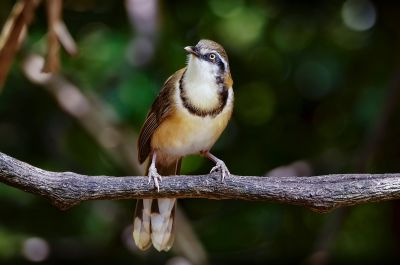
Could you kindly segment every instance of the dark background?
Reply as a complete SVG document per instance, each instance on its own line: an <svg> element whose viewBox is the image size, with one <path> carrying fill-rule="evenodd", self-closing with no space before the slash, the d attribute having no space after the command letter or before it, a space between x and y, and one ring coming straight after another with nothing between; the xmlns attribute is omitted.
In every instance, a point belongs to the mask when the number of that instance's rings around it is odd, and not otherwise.
<svg viewBox="0 0 400 265"><path fill-rule="evenodd" d="M183 1L124 1L65 0L63 12L64 21L78 45L79 55L71 57L62 50L60 75L78 88L81 93L98 104L97 114L123 133L124 145L135 156L135 135L140 129L150 105L167 77L185 65L184 46L195 45L201 37L215 40L224 46L229 56L235 91L235 108L232 120L212 152L224 160L232 173L240 175L314 175L340 173L374 173L399 172L400 150L399 67L400 5L387 1L350 0L346 1L255 1L233 0ZM325 214L318 214L301 207L262 202L220 201L190 199L179 202L206 253L210 264L395 264L399 260L400 224L400 204L396 201L358 206ZM0 264L30 264L36 260L44 264L75 264L79 262L105 264L188 264L195 262L180 250L159 254L152 250L143 254L133 247L130 236L135 201L102 201L86 202L67 211L60 211L41 198L4 185L0 185ZM133 166L110 150L115 146L113 133L106 133L90 120L83 121L67 112L55 98L51 89L29 80L22 69L23 63L31 53L45 56L47 24L45 8L42 4L38 9L25 41L15 60L0 97L0 151L44 169L58 171L71 171L91 175L126 175L141 174ZM189 157L184 161L183 174L207 173L213 165L203 158ZM0 1L0 23L4 23L15 1ZM73 104L74 97L67 93L60 101ZM94 125L91 132L84 124Z"/></svg>

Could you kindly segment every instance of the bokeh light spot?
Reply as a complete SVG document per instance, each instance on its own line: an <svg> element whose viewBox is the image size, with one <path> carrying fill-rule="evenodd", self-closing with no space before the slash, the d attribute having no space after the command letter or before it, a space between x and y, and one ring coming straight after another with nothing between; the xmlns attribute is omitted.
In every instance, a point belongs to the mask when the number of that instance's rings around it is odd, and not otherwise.
<svg viewBox="0 0 400 265"><path fill-rule="evenodd" d="M220 21L220 22L217 26L217 30L224 40L223 43L229 43L232 47L237 48L243 48L253 43L260 37L265 24L266 24L267 18L266 14L263 10L254 8L244 8L237 12L236 12L230 17Z"/></svg>
<svg viewBox="0 0 400 265"><path fill-rule="evenodd" d="M212 12L218 16L221 17L225 18L233 16L236 14L240 13L243 8L243 0L211 0L208 2Z"/></svg>
<svg viewBox="0 0 400 265"><path fill-rule="evenodd" d="M47 259L49 255L50 251L50 248L48 243L44 239L36 237L32 237L27 239L23 242L22 251L23 256L28 260L34 262L41 262Z"/></svg>
<svg viewBox="0 0 400 265"><path fill-rule="evenodd" d="M349 28L355 31L364 31L369 29L373 27L376 21L376 11L374 5L370 1L366 0L349 0L343 3L341 13L342 19L345 25Z"/></svg>

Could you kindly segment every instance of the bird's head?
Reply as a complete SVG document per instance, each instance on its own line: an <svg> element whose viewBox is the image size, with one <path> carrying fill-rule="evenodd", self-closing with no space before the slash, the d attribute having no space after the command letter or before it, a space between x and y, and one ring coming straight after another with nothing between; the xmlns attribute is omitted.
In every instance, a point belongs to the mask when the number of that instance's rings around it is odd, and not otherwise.
<svg viewBox="0 0 400 265"><path fill-rule="evenodd" d="M217 77L221 77L225 82L229 82L231 87L232 78L231 78L228 57L223 47L219 44L215 42L210 40L202 39L194 46L188 46L184 48L189 54L188 57L188 70L206 78L209 76L219 78Z"/></svg>

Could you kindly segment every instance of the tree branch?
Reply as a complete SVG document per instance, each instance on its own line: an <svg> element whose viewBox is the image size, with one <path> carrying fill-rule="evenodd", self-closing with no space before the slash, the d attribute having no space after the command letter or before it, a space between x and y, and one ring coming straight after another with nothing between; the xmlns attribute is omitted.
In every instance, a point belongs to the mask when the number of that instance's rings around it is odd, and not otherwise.
<svg viewBox="0 0 400 265"><path fill-rule="evenodd" d="M49 199L51 203L61 209L67 209L84 201L104 199L110 200L164 197L187 198L232 199L267 201L273 201L304 206L319 212L325 212L339 207L374 202L383 201L400 198L400 173L386 174L341 174L307 177L274 177L238 176L232 175L222 183L218 174L183 176L173 176L164 178L159 192L147 183L147 177L142 176L137 177L88 176L70 172L53 172L40 169L1 153L0 154L0 181L14 187Z"/></svg>

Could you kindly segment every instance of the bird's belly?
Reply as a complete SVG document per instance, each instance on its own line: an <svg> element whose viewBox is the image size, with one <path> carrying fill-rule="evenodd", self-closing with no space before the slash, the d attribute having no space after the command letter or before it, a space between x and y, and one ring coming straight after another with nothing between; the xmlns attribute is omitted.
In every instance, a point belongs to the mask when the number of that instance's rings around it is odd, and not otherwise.
<svg viewBox="0 0 400 265"><path fill-rule="evenodd" d="M176 113L162 123L155 132L152 139L152 148L168 156L172 156L179 157L197 153L201 151L209 150L218 138L226 126L230 116L230 112L223 112L215 117L202 117L180 112L182 113Z"/></svg>

